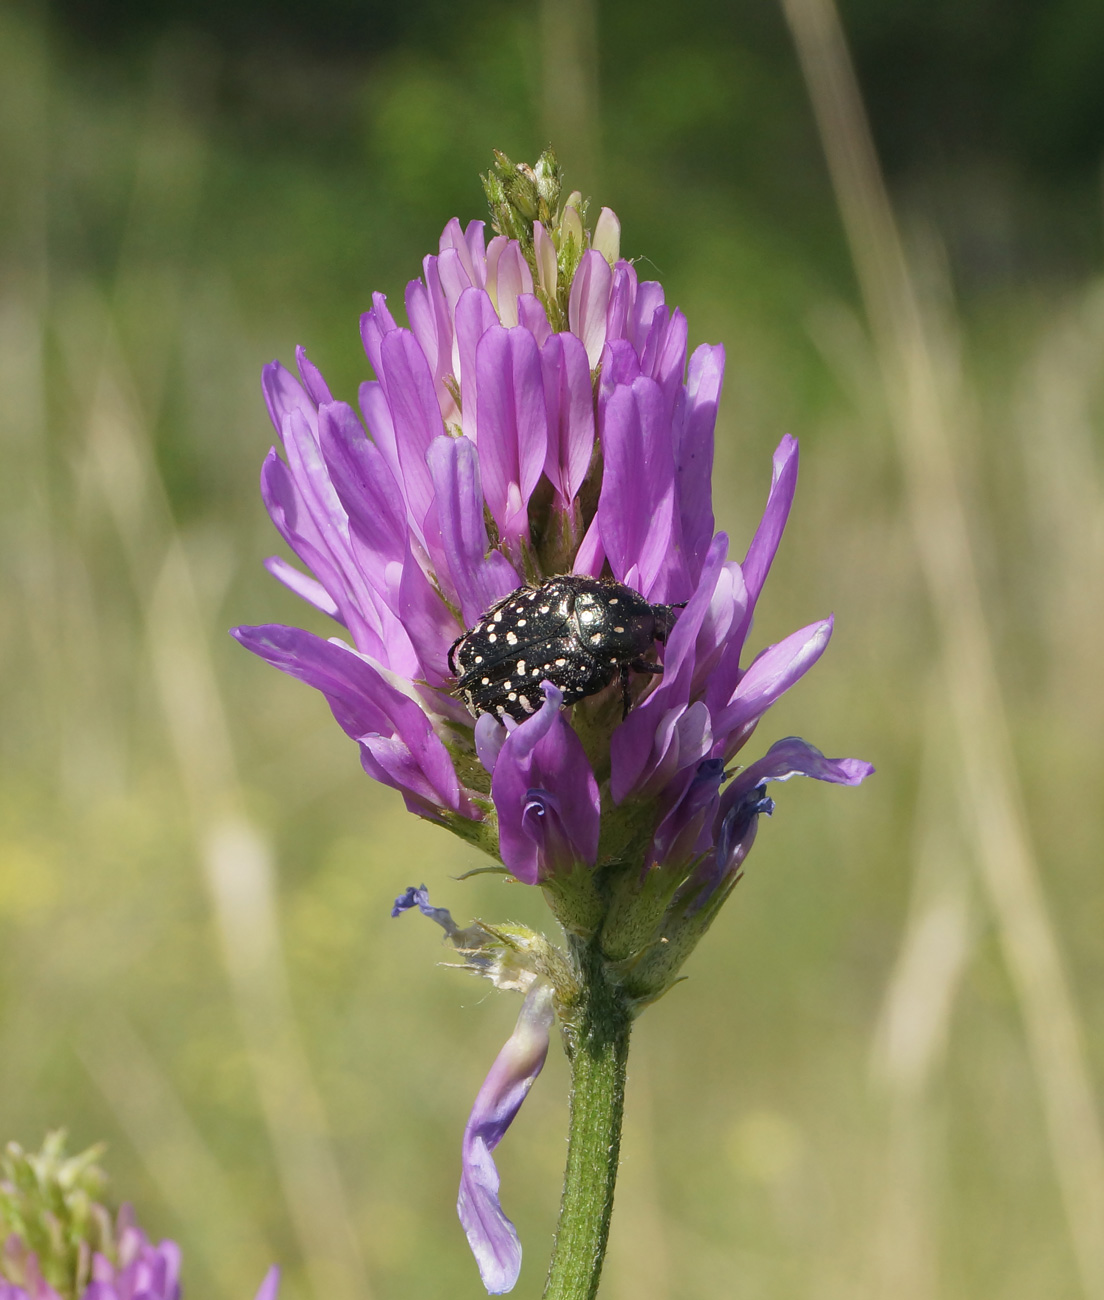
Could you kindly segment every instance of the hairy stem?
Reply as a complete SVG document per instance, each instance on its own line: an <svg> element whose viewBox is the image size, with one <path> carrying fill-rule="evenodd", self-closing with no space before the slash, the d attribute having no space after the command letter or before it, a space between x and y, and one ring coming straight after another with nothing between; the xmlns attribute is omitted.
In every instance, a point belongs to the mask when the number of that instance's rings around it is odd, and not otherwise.
<svg viewBox="0 0 1104 1300"><path fill-rule="evenodd" d="M608 1237L619 1158L631 1016L623 993L610 979L596 941L575 949L583 990L578 1015L569 1038L572 1078L568 1156L559 1218L544 1300L592 1300L597 1294Z"/></svg>

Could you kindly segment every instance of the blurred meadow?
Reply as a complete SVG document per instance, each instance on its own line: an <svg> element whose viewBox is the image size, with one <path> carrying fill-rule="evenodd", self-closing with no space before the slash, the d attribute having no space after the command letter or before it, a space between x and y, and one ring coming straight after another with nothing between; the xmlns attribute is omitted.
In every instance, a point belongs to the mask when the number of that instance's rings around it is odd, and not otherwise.
<svg viewBox="0 0 1104 1300"><path fill-rule="evenodd" d="M463 1120L518 1007L446 969L431 926L387 915L394 895L422 881L455 915L550 925L539 893L485 876L454 882L480 858L369 781L321 698L244 653L225 633L235 623L318 621L260 567L278 545L256 489L271 435L258 385L261 364L303 343L343 398L367 375L356 323L377 288L395 305L448 218L485 215L479 181L494 146L529 160L551 139L575 184L622 217L622 246L689 316L691 343L724 341L729 361L718 435L715 511L738 557L751 537L782 433L801 438L803 479L753 639L762 646L834 609L837 629L826 659L760 726L759 747L790 733L879 769L861 789L780 786L742 884L675 989L636 1026L621 1181L602 1296L612 1300L1104 1300L1104 996L1104 689L1104 237L1104 24L1099 6L847 0L842 9L884 171L878 172L827 0L744 6L584 0L386 6L220 7L197 1L62 0L0 7L0 1132L30 1147L63 1124L76 1148L105 1137L115 1196L134 1201L151 1233L180 1239L192 1299L249 1300L271 1260L285 1268L285 1300L454 1300L483 1293L453 1209ZM563 1171L567 1070L556 1050L499 1154L505 1202L527 1249L518 1297L539 1296Z"/></svg>

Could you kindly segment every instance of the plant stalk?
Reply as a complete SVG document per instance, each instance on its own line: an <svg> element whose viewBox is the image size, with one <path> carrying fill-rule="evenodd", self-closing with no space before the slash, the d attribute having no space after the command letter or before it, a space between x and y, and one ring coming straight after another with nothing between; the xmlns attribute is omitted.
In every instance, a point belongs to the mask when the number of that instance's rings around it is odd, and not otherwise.
<svg viewBox="0 0 1104 1300"><path fill-rule="evenodd" d="M627 1061L632 1018L623 992L609 977L596 939L587 945L578 944L575 951L583 991L576 1020L567 1032L572 1074L568 1155L560 1213L543 1300L593 1300L597 1294L608 1237L619 1159Z"/></svg>

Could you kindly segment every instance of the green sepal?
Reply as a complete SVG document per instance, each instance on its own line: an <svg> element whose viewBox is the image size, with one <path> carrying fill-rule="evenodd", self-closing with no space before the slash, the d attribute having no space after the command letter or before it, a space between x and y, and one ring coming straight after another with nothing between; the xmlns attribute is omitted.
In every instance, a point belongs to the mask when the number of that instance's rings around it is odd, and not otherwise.
<svg viewBox="0 0 1104 1300"><path fill-rule="evenodd" d="M558 873L541 883L547 902L563 928L570 935L586 939L596 934L602 923L606 903L598 888L593 868L580 864L570 873Z"/></svg>
<svg viewBox="0 0 1104 1300"><path fill-rule="evenodd" d="M452 741L444 742L460 782L467 790L477 792L482 795L490 796L491 776L471 748L474 740L469 740L466 745ZM482 807L485 801L478 801Z"/></svg>
<svg viewBox="0 0 1104 1300"><path fill-rule="evenodd" d="M624 983L626 990L637 1002L640 1008L661 996L679 977L680 969L710 927L740 876L714 893L704 905L695 907L699 891L688 891L676 898L665 919L657 941L641 954L625 977Z"/></svg>
<svg viewBox="0 0 1104 1300"><path fill-rule="evenodd" d="M485 812L484 820L476 821L449 810L442 811L437 820L461 839L497 859L498 855L498 832L497 817L490 801L477 798L472 801Z"/></svg>
<svg viewBox="0 0 1104 1300"><path fill-rule="evenodd" d="M621 871L612 881L608 894L608 908L601 932L601 950L608 960L626 972L649 950L664 938L665 923L672 900L685 878L684 874L654 867L642 872L636 867Z"/></svg>

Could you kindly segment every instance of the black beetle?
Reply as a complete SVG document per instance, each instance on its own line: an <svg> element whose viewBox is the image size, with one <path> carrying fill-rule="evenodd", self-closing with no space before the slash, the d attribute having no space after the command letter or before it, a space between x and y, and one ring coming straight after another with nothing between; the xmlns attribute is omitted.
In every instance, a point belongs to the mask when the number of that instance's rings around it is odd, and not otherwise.
<svg viewBox="0 0 1104 1300"><path fill-rule="evenodd" d="M665 642L679 606L649 604L639 593L621 583L579 575L563 575L545 580L539 587L521 587L500 600L449 648L448 665L458 679L457 689L473 714L490 713L522 721L544 703L539 683L547 679L562 691L565 705L597 693L620 677L625 715L632 704L629 687L631 672L662 673L662 666L643 658L656 641Z"/></svg>

